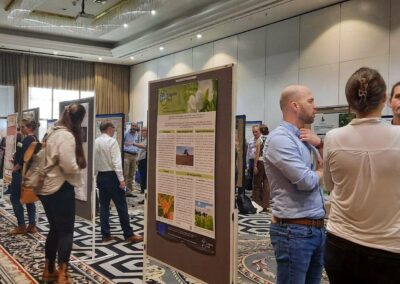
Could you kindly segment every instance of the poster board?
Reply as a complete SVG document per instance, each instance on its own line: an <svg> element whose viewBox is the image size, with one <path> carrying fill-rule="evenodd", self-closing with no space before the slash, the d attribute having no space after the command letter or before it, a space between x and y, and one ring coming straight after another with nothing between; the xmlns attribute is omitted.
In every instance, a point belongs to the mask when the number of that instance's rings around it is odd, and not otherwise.
<svg viewBox="0 0 400 284"><path fill-rule="evenodd" d="M246 143L245 139L246 119L246 115L236 115L235 144L237 154L235 158L235 162L238 171L237 175L236 188L243 188L245 185L245 180L246 158Z"/></svg>
<svg viewBox="0 0 400 284"><path fill-rule="evenodd" d="M33 109L22 110L21 114L23 120L24 119L25 119L29 121L35 121L37 124L38 126L39 122L39 116L40 118L39 108L31 108ZM34 131L35 136L39 138L39 127Z"/></svg>
<svg viewBox="0 0 400 284"><path fill-rule="evenodd" d="M311 130L316 134L323 139L325 137L326 133L335 128L341 127L346 125L355 117L355 113L349 112L349 107L345 105L342 106L334 106L330 107L318 108L315 117L314 122L311 126Z"/></svg>
<svg viewBox="0 0 400 284"><path fill-rule="evenodd" d="M86 114L81 125L83 133L83 148L87 163L86 169L82 169L81 173L84 181L84 184L80 187L75 189L75 196L76 214L81 217L91 221L92 217L92 207L91 196L93 188L93 183L94 167L93 160L94 138L94 97L87 98L78 100L60 102L60 117L63 112L66 106L72 103L78 103L84 106L86 110Z"/></svg>
<svg viewBox="0 0 400 284"><path fill-rule="evenodd" d="M382 118L382 120L389 123L390 124L391 124L393 119L393 115L383 115Z"/></svg>
<svg viewBox="0 0 400 284"><path fill-rule="evenodd" d="M102 121L109 121L113 123L115 127L115 130L114 137L117 141L120 147L120 148L122 152L123 146L124 135L125 119L125 114L121 113L118 113L114 114L100 114L96 115L95 124L95 138L99 137L101 134L99 127Z"/></svg>
<svg viewBox="0 0 400 284"><path fill-rule="evenodd" d="M13 161L12 163L13 154L15 153L16 149L17 131L17 127L18 113L14 113L7 116L6 146L5 151L4 161L3 178L3 184L4 184L3 188L4 188L11 183L12 177Z"/></svg>
<svg viewBox="0 0 400 284"><path fill-rule="evenodd" d="M234 126L233 64L223 67L217 68L167 79L149 82L149 133L148 156L148 197L146 211L146 222L145 255L206 283L215 284L236 282L235 276L236 242L234 231ZM204 226L196 221L198 215L213 218L213 228ZM165 207L171 211L164 212L163 204L170 205ZM211 171L206 174L205 169L209 167ZM159 157L161 153L169 156ZM213 153L213 157L207 155Z"/></svg>

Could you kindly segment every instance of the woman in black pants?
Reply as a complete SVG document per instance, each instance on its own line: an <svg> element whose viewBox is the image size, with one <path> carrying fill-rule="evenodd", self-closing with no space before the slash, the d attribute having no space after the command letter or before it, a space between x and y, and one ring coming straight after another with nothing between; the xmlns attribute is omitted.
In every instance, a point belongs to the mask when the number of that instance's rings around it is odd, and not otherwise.
<svg viewBox="0 0 400 284"><path fill-rule="evenodd" d="M86 167L86 162L82 145L82 135L81 124L86 112L84 107L79 104L71 104L65 108L60 120L49 131L47 135L45 178L43 187L38 193L40 199L43 205L50 227L45 246L45 268L43 274L43 281L46 282L57 280L57 284L66 283L72 283L67 274L68 264L72 249L75 214L75 196L74 187L78 187L82 184L80 171ZM55 270L55 265L56 255L58 255L59 270Z"/></svg>

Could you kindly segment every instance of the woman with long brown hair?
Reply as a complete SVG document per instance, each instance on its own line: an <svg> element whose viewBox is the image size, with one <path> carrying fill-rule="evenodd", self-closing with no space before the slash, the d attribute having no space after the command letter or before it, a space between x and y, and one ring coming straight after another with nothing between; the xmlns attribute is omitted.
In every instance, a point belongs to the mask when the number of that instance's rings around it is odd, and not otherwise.
<svg viewBox="0 0 400 284"><path fill-rule="evenodd" d="M43 188L38 193L40 199L43 205L50 227L45 246L45 268L43 274L43 281L47 282L57 280L57 283L72 283L67 273L68 264L72 249L75 214L75 194L74 187L79 187L82 183L80 171L86 167L86 161L83 150L81 124L86 113L85 109L81 104L74 103L66 107L60 119L49 131L47 135L45 176ZM59 271L55 269L56 254L58 257Z"/></svg>

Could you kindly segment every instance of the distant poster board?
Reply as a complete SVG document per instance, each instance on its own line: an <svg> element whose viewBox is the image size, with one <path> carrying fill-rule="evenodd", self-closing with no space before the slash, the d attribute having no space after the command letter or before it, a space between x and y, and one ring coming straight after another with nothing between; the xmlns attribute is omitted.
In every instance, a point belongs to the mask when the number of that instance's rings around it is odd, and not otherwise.
<svg viewBox="0 0 400 284"><path fill-rule="evenodd" d="M350 112L348 106L333 106L335 107L318 108L315 117L314 122L311 126L311 130L320 137L323 138L325 137L326 133L333 129L347 125L354 117L355 119L355 114Z"/></svg>
<svg viewBox="0 0 400 284"><path fill-rule="evenodd" d="M382 115L382 120L383 120L391 124L393 119L393 115L384 115L383 117Z"/></svg>
<svg viewBox="0 0 400 284"><path fill-rule="evenodd" d="M244 187L245 174L246 156L246 145L245 136L246 118L245 114L236 116L235 139L235 148L236 152L235 159L235 164L237 168L237 176L236 187L240 188Z"/></svg>
<svg viewBox="0 0 400 284"><path fill-rule="evenodd" d="M153 258L188 275L209 284L233 283L236 268L234 264L236 257L234 195L234 141L235 129L232 80L233 66L229 65L201 72L150 82L149 91L148 190L147 194L145 256Z"/></svg>
<svg viewBox="0 0 400 284"><path fill-rule="evenodd" d="M5 154L4 158L3 181L4 185L6 186L11 183L12 177L13 161L12 163L13 157L14 152L15 153L16 149L17 129L17 125L18 113L16 113L7 116L7 130Z"/></svg>
<svg viewBox="0 0 400 284"><path fill-rule="evenodd" d="M92 98L88 98L77 100L60 102L60 115L62 114L65 108L69 105L73 103L78 103L85 107L86 113L81 125L83 141L83 148L87 163L87 167L81 171L82 178L85 182L81 187L75 188L76 210L76 214L81 217L86 219L91 220L92 216L92 205L90 196L93 188L93 164L94 120L94 98L90 97Z"/></svg>
<svg viewBox="0 0 400 284"><path fill-rule="evenodd" d="M40 114L39 111L40 111L39 108L31 108L33 109L22 110L21 115L22 113L22 119L25 119L29 121L35 121L38 125L39 121ZM37 136L35 137L39 137L39 126L34 133Z"/></svg>
<svg viewBox="0 0 400 284"><path fill-rule="evenodd" d="M96 124L95 131L95 138L99 137L101 134L99 127L102 122L104 121L108 121L112 122L115 127L114 137L117 141L120 147L121 151L123 150L124 129L125 125L125 114L121 113L116 113L118 114L102 114L96 115L95 126Z"/></svg>

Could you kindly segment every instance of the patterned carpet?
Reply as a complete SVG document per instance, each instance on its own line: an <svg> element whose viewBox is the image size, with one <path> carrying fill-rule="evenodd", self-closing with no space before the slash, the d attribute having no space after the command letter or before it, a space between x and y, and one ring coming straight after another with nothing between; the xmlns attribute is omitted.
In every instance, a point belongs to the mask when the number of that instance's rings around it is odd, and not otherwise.
<svg viewBox="0 0 400 284"><path fill-rule="evenodd" d="M101 235L99 229L99 221L97 217L95 259L92 261L92 227L90 222L77 218L75 227L72 263L69 270L75 283L142 283L143 267L143 243L131 244L124 242L116 212L112 208L110 222L112 234L121 239L104 244L101 241ZM15 226L16 222L7 194L4 202L0 202L0 253L1 257L0 274L0 283L38 283L44 264L44 254L43 242L48 231L47 221L39 203L38 203L39 220L38 227L40 232L32 235L25 235L11 236L6 233ZM244 284L257 283L269 284L275 282L276 265L269 240L268 233L271 217L270 213L259 213L259 214L239 216L238 261L238 283ZM147 270L145 282L153 284L193 284L197 282L179 273L153 261L146 261ZM144 197L137 192L133 193L138 196L128 198L129 210L132 228L136 234L143 234L143 205L137 205ZM6 277L12 277L26 277L25 280L18 279L10 280ZM4 271L15 271L15 273L4 273ZM91 260L86 262L81 260Z"/></svg>

